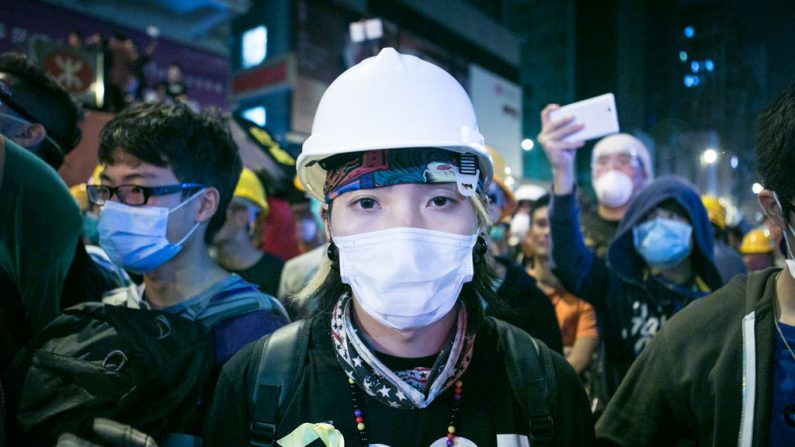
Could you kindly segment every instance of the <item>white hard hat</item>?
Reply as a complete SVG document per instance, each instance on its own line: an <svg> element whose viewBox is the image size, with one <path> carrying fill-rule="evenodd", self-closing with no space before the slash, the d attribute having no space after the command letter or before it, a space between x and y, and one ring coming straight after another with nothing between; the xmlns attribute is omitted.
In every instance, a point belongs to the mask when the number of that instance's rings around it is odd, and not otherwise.
<svg viewBox="0 0 795 447"><path fill-rule="evenodd" d="M616 153L626 153L631 154L636 157L641 162L646 178L646 184L650 183L653 179L653 168L649 152L647 148L643 142L635 136L624 133L618 133L606 137L597 142L592 152L592 166L599 156Z"/></svg>
<svg viewBox="0 0 795 447"><path fill-rule="evenodd" d="M377 56L366 59L342 73L328 88L321 99L314 120L311 134L305 142L297 161L298 177L308 193L322 201L326 172L318 161L333 155L371 150L433 147L476 156L484 192L493 175L493 164L484 144L484 140L479 131L473 105L461 85L449 74L440 68L415 56L400 54L392 48L385 48Z"/></svg>
<svg viewBox="0 0 795 447"><path fill-rule="evenodd" d="M548 193L546 189L538 185L532 184L523 184L516 189L513 194L516 201L534 201L540 198L544 195Z"/></svg>

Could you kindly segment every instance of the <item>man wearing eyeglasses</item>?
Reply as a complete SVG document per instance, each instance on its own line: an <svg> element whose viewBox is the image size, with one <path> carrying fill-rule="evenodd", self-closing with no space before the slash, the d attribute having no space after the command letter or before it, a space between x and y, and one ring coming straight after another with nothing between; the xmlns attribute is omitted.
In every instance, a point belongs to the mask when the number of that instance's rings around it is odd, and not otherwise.
<svg viewBox="0 0 795 447"><path fill-rule="evenodd" d="M582 221L586 246L593 250L600 258L606 259L607 248L628 208L630 199L653 179L652 165L648 150L639 139L629 134L619 133L602 138L593 148L591 160L591 181L598 200L596 210L582 213Z"/></svg>
<svg viewBox="0 0 795 447"><path fill-rule="evenodd" d="M216 362L221 364L241 347L288 322L286 311L276 299L218 266L209 255L208 244L224 222L227 208L242 169L242 163L225 124L217 113L208 111L197 114L184 105L147 104L126 109L107 124L100 134L99 159L104 168L100 176L100 184L87 185L89 200L101 207L98 226L100 244L114 263L131 272L143 275L143 285L106 294L104 302L138 308L161 309L199 322L213 333L216 343ZM226 317L222 310L247 306L245 312Z"/></svg>

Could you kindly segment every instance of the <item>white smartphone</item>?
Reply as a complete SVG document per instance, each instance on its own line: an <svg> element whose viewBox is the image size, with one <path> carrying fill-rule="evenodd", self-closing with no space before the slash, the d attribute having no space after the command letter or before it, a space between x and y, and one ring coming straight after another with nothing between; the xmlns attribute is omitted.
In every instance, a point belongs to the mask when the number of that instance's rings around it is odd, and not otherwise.
<svg viewBox="0 0 795 447"><path fill-rule="evenodd" d="M619 126L614 96L612 93L608 93L581 101L563 106L551 112L550 117L552 121L568 116L574 116L574 124L585 124L585 127L579 131L565 137L563 141L570 142L585 141L618 132Z"/></svg>

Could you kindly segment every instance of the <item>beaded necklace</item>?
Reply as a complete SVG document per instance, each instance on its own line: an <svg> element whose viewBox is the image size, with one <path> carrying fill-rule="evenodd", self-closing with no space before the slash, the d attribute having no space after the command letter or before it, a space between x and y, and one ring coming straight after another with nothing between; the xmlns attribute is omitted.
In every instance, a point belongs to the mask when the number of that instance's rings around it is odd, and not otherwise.
<svg viewBox="0 0 795 447"><path fill-rule="evenodd" d="M349 378L348 381L350 390L356 429L359 434L360 445L366 447L369 445L363 413L359 405L359 394L358 389L354 381ZM460 380L455 383L452 407L446 434L447 439L445 443L447 447L452 447L455 443L455 438L456 426L460 412L463 382Z"/></svg>

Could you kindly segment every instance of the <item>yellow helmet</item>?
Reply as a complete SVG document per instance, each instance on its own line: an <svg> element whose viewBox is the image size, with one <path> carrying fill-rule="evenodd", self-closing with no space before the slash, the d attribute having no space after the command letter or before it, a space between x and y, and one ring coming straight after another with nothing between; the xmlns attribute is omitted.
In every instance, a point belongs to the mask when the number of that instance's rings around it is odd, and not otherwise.
<svg viewBox="0 0 795 447"><path fill-rule="evenodd" d="M91 176L86 183L91 184L99 184L100 182L100 176L103 170L103 165L99 164L95 168Z"/></svg>
<svg viewBox="0 0 795 447"><path fill-rule="evenodd" d="M265 189L255 173L249 169L244 167L242 171L237 185L234 192L234 197L238 197L246 199L252 202L260 207L263 214L267 214L269 210L269 207L267 202Z"/></svg>
<svg viewBox="0 0 795 447"><path fill-rule="evenodd" d="M74 185L68 189L71 195L77 203L81 211L85 211L89 206L89 201L86 189L86 184L84 183Z"/></svg>
<svg viewBox="0 0 795 447"><path fill-rule="evenodd" d="M771 252L775 250L775 242L772 234L769 229L762 227L757 227L748 232L743 239L740 248L740 252L743 254L762 254Z"/></svg>
<svg viewBox="0 0 795 447"><path fill-rule="evenodd" d="M299 191L303 193L305 192L305 190L299 179L297 175L296 175L293 180L293 186Z"/></svg>
<svg viewBox="0 0 795 447"><path fill-rule="evenodd" d="M726 227L726 208L718 197L706 195L700 197L708 215L709 221L722 230Z"/></svg>

